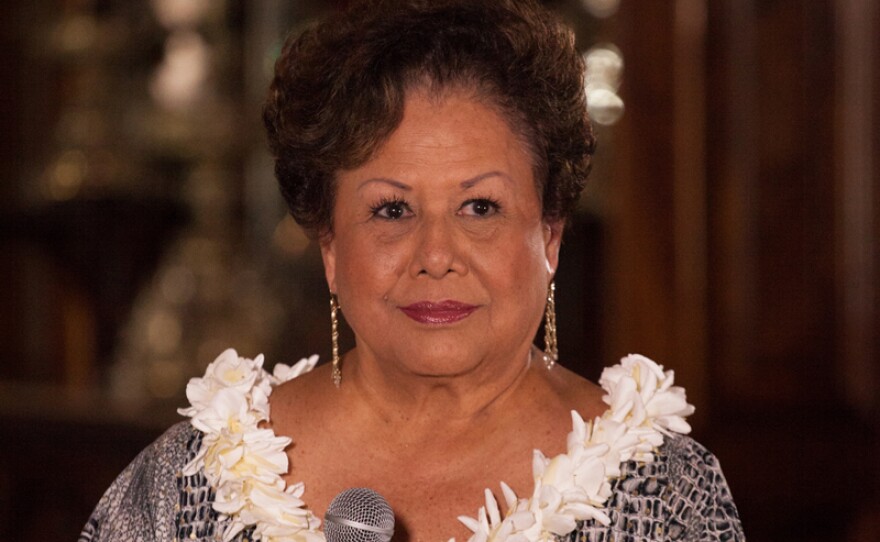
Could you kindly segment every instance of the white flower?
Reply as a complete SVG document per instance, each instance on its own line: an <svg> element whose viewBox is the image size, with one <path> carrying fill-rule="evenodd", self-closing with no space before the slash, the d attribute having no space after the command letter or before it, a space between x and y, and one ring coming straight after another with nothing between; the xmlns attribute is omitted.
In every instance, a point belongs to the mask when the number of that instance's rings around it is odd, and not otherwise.
<svg viewBox="0 0 880 542"><path fill-rule="evenodd" d="M586 423L577 412L572 412L572 429L567 438L567 452L549 459L536 449L533 459L534 488L530 499L518 498L508 485L500 483L507 510L503 516L492 491L485 490L485 504L474 518L460 516L459 520L473 532L469 542L550 542L573 531L579 521L593 520L606 525L611 521L602 508L611 495L611 480L621 475L620 464L629 460L652 461L654 451L671 432L686 433L691 429L683 418L693 412L681 388L673 386L674 375L644 356L630 355L619 365L605 370L599 382L607 393L603 398L610 408L600 417ZM226 350L210 365L204 377L191 379L186 392L192 406L178 412L191 418L192 425L203 432L201 447L184 472L187 476L202 470L217 493L212 507L228 521L222 539L227 542L249 527L254 527L253 538L265 542L324 542L319 520L307 509L302 499L304 484L286 485L282 477L289 468L285 450L292 440L259 426L269 419L269 398L273 387L313 369L318 356L304 358L293 366L278 364L271 375L264 370L262 355L253 360L239 357L234 350Z"/></svg>
<svg viewBox="0 0 880 542"><path fill-rule="evenodd" d="M253 360L239 357L234 349L227 349L208 366L204 377L191 379L187 385L186 394L191 406L185 409L178 409L179 414L192 417L201 410L210 406L214 400L215 395L222 390L236 390L243 396L249 396L258 380L264 380L262 367L263 361L262 354ZM259 387L267 397L271 390L271 384L261 382ZM257 410L261 413L268 413L263 404L258 400Z"/></svg>
<svg viewBox="0 0 880 542"><path fill-rule="evenodd" d="M297 377L312 370L315 366L319 358L317 354L307 358L303 358L292 366L279 363L274 366L273 373L274 380L278 383L282 383Z"/></svg>
<svg viewBox="0 0 880 542"><path fill-rule="evenodd" d="M248 397L238 389L221 389L212 396L211 402L202 409L193 414L191 422L196 428L207 434L218 433L224 430L233 433L240 433L258 422L260 418L250 408Z"/></svg>
<svg viewBox="0 0 880 542"><path fill-rule="evenodd" d="M693 413L694 407L687 403L683 388L673 386L674 378L674 371L663 371L663 367L642 355L630 355L622 359L621 364L604 370L599 384L607 391L604 399L614 413L613 420L626 423L632 427L643 426L648 419L650 427L665 434L672 432L689 433L691 428L683 418Z"/></svg>
<svg viewBox="0 0 880 542"><path fill-rule="evenodd" d="M213 508L225 516L230 516L239 512L246 504L245 483L242 481L233 481L221 485L217 488Z"/></svg>
<svg viewBox="0 0 880 542"><path fill-rule="evenodd" d="M234 433L224 430L206 442L206 452L204 460L204 467L206 475L212 483L223 483L247 478L265 484L273 483L288 470L288 459L284 450L290 442L289 438L275 436L271 430L255 428L245 433Z"/></svg>
<svg viewBox="0 0 880 542"><path fill-rule="evenodd" d="M629 355L620 364L604 370L600 383L607 393L603 398L610 408L601 416L588 423L576 412L572 411L572 430L567 437L567 452L550 459L535 449L533 460L534 490L530 499L519 499L505 483L501 485L507 506L506 516L502 519L494 496L486 489L486 505L479 510L476 518L462 516L458 519L473 532L469 542L517 542L550 541L574 531L578 521L594 520L607 526L611 520L602 508L612 494L611 481L621 475L621 464L629 460L653 461L653 451L663 443L663 437L673 432L686 433L691 429L683 418L693 412L693 406L687 403L683 389L673 386L674 374L644 356Z"/></svg>
<svg viewBox="0 0 880 542"><path fill-rule="evenodd" d="M279 366L272 376L262 368L264 360L262 355L252 360L240 357L231 349L224 352L208 366L204 377L192 379L187 387L187 396L192 406L178 412L191 418L192 425L203 433L201 446L195 457L183 470L188 476L202 470L217 492L212 507L228 520L223 536L224 541L231 540L247 527L254 526L254 538L270 542L321 542L325 539L318 529L321 523L306 507L301 498L304 488L302 484L286 485L281 476L287 473L289 464L285 449L292 443L290 438L276 436L271 429L261 428L259 424L269 419L269 396L274 385L311 370L317 361L317 355L302 360L293 367Z"/></svg>
<svg viewBox="0 0 880 542"><path fill-rule="evenodd" d="M274 532L276 536L281 534L309 528L309 512L303 508L305 504L295 492L295 486L285 489L283 480L278 479L273 483L254 482L249 495L252 506L248 513L248 522L257 524L262 528L260 532ZM263 525L258 524L262 521Z"/></svg>

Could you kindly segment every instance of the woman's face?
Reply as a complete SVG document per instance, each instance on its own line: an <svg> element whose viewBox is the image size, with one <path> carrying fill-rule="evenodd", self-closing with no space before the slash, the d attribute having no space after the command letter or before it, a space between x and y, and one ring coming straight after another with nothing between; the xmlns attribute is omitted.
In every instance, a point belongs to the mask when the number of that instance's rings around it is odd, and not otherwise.
<svg viewBox="0 0 880 542"><path fill-rule="evenodd" d="M339 172L332 238L321 246L330 291L337 292L345 319L355 331L359 353L419 375L458 376L495 362L506 362L530 345L543 313L546 291L557 265L562 224L546 224L533 175L532 157L499 114L465 93L451 91L437 97L414 91L407 98L402 123L370 161L357 169Z"/></svg>

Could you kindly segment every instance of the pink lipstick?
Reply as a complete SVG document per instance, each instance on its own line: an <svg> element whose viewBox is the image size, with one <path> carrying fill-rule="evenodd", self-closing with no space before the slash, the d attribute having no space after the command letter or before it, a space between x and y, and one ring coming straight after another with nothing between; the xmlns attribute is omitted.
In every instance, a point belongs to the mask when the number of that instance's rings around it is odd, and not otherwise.
<svg viewBox="0 0 880 542"><path fill-rule="evenodd" d="M479 307L472 305L449 300L436 302L423 301L404 306L399 307L402 312L412 319L420 323L432 325L439 325L450 324L465 319Z"/></svg>

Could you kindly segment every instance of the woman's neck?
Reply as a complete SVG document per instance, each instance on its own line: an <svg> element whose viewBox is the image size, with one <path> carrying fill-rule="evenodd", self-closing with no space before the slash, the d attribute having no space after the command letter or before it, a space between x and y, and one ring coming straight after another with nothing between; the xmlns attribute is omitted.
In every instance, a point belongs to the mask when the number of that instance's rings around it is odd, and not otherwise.
<svg viewBox="0 0 880 542"><path fill-rule="evenodd" d="M516 409L504 408L511 401L516 401L520 395L529 395L528 390L537 386L540 379L533 364L542 357L531 345L526 345L505 359L482 360L466 373L446 376L421 375L405 370L401 365L378 359L362 348L351 351L346 357L342 391L355 395L385 423L400 427L415 426L430 427L435 431L443 426L489 421L506 412L513 413Z"/></svg>

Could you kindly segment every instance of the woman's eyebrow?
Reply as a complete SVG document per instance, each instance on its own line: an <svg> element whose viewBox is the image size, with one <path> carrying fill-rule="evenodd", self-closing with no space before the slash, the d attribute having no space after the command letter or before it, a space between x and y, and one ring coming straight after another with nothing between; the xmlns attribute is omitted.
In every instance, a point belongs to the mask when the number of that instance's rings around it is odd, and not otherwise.
<svg viewBox="0 0 880 542"><path fill-rule="evenodd" d="M413 189L410 186L400 181L394 179L382 177L377 177L375 178L370 178L363 181L358 185L357 191L360 192L363 188L372 183L381 183L388 184L396 188L406 191Z"/></svg>
<svg viewBox="0 0 880 542"><path fill-rule="evenodd" d="M497 177L501 178L504 182L510 182L513 180L505 173L497 170L493 170L465 180L460 183L461 188L466 189L471 188L480 182L488 178ZM358 186L357 190L360 191L369 184L374 183L381 183L390 185L401 190L408 191L412 190L412 187L398 180L384 177L377 177L364 180Z"/></svg>
<svg viewBox="0 0 880 542"><path fill-rule="evenodd" d="M473 187L481 181L488 178L495 177L500 177L504 181L510 183L512 180L509 175L500 171L494 170L476 176L472 178L463 181L459 184L463 189L467 189Z"/></svg>

